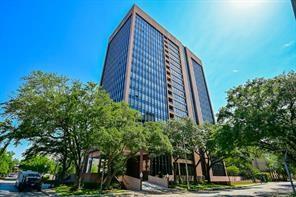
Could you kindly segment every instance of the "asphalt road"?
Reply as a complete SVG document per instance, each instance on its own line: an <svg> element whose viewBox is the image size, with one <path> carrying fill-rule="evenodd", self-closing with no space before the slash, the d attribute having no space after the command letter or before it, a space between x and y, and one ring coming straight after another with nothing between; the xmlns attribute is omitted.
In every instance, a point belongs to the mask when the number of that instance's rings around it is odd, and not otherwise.
<svg viewBox="0 0 296 197"><path fill-rule="evenodd" d="M0 197L8 197L6 196L13 197L19 197L42 196L49 196L44 192L32 191L18 192L17 188L15 186L15 180L0 180Z"/></svg>

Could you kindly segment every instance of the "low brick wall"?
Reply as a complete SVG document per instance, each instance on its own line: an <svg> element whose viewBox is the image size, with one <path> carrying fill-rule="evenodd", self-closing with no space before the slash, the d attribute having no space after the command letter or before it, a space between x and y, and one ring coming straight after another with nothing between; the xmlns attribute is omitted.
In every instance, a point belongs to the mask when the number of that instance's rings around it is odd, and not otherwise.
<svg viewBox="0 0 296 197"><path fill-rule="evenodd" d="M150 176L149 174L148 178L148 182L158 185L159 185L163 187L167 187L168 189L168 182L167 178L161 178L153 176Z"/></svg>
<svg viewBox="0 0 296 197"><path fill-rule="evenodd" d="M242 181L242 177L238 176L229 176L230 183L231 182L241 182Z"/></svg>
<svg viewBox="0 0 296 197"><path fill-rule="evenodd" d="M229 182L227 183L232 182L239 182L243 181L242 177L238 176L212 176L211 179L212 182L225 182L223 183Z"/></svg>
<svg viewBox="0 0 296 197"><path fill-rule="evenodd" d="M122 178L123 183L126 189L139 191L141 188L141 181L140 179L125 175Z"/></svg>
<svg viewBox="0 0 296 197"><path fill-rule="evenodd" d="M223 182L224 183L229 182L229 177L227 176L211 176L211 182Z"/></svg>
<svg viewBox="0 0 296 197"><path fill-rule="evenodd" d="M179 176L178 174L176 177L178 181L179 177L182 181L186 181L187 180L186 175L181 175ZM189 174L188 179L190 181L194 181L194 176L190 176Z"/></svg>
<svg viewBox="0 0 296 197"><path fill-rule="evenodd" d="M96 183L100 183L100 177L98 173L84 173L82 176L82 181L85 182Z"/></svg>

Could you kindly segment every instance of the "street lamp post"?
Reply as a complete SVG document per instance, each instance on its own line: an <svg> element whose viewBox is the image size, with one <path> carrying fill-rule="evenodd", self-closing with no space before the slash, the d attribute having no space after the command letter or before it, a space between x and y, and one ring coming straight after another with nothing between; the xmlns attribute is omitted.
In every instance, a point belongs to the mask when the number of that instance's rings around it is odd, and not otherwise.
<svg viewBox="0 0 296 197"><path fill-rule="evenodd" d="M169 174L167 172L166 176L167 184L169 187Z"/></svg>
<svg viewBox="0 0 296 197"><path fill-rule="evenodd" d="M140 172L140 190L142 190L142 186L143 174L144 173Z"/></svg>

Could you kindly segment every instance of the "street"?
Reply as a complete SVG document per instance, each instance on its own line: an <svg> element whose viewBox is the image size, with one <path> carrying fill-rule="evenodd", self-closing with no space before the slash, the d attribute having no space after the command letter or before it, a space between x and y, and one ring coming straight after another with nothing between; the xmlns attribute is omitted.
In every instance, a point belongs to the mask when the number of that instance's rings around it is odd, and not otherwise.
<svg viewBox="0 0 296 197"><path fill-rule="evenodd" d="M42 192L34 191L18 192L17 188L15 186L15 180L1 180L0 178L0 197L8 196L10 197L10 196L14 197L15 196L19 197L36 196L48 196L47 194L41 191Z"/></svg>

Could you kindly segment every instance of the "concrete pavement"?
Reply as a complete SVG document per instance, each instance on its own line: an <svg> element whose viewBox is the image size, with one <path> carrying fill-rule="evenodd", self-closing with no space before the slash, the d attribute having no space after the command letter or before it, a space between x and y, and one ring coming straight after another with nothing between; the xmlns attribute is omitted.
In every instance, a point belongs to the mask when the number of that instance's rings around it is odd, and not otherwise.
<svg viewBox="0 0 296 197"><path fill-rule="evenodd" d="M169 197L173 196L178 197L203 197L222 196L226 197L227 196L241 197L258 196L262 197L275 196L287 196L293 191L289 182L270 182L272 183L267 183L256 185L250 186L246 186L239 188L208 191L188 192L176 191L164 192L161 194L150 194L146 192L128 192L122 196L154 196ZM34 191L23 192L19 193L14 185L16 181L10 180L0 180L0 197L9 196L14 197L47 196L56 196L55 193L49 192L44 188L42 192ZM115 194L116 197L119 194Z"/></svg>
<svg viewBox="0 0 296 197"><path fill-rule="evenodd" d="M228 189L221 190L205 191L192 192L178 193L162 195L161 196L165 197L169 196L182 197L180 196L191 197L207 197L220 196L228 197L232 196L237 197L245 197L254 196L267 197L272 196L276 197L281 196L289 196L290 193L292 193L292 189L290 183L288 182L272 182L270 183L266 183L257 185L249 186L245 186L240 188ZM154 195L146 195L149 196L156 196Z"/></svg>

